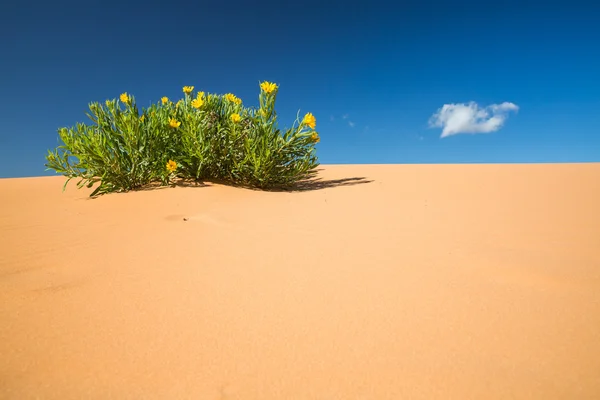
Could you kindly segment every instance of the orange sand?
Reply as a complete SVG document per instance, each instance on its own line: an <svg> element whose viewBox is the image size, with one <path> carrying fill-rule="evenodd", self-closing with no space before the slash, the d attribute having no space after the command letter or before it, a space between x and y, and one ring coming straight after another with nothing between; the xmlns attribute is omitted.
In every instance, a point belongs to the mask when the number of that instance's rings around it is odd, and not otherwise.
<svg viewBox="0 0 600 400"><path fill-rule="evenodd" d="M91 189L77 190L73 180L62 194L63 177L0 180L0 399L378 399L600 399L600 164L559 165L366 165L322 167L322 185L298 193L262 192L217 185L173 188L108 195L88 200Z"/></svg>

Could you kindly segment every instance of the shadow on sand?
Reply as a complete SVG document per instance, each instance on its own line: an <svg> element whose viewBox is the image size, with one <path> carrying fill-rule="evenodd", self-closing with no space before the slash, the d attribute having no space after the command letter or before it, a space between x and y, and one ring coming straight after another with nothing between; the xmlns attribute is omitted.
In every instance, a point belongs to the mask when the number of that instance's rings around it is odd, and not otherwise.
<svg viewBox="0 0 600 400"><path fill-rule="evenodd" d="M177 187L189 188L187 187L199 188L210 187L216 184L259 191L272 192L299 192L310 191L334 188L344 186L350 186L374 182L364 177L354 177L325 180L317 177L319 170L311 172L308 178L289 185L277 186L265 189L258 188L251 186L236 184L227 181L215 180L196 181L192 179L178 179L172 182L168 185L162 185L157 182L138 188L128 191L131 192L153 191ZM105 195L101 194L86 198L90 199L96 199ZM114 193L127 193L127 191Z"/></svg>
<svg viewBox="0 0 600 400"><path fill-rule="evenodd" d="M350 186L374 182L364 177L351 177L349 178L345 178L325 180L318 178L307 179L288 186L278 187L267 189L264 191L275 192L293 192L310 191L333 188L344 186Z"/></svg>
<svg viewBox="0 0 600 400"><path fill-rule="evenodd" d="M374 180L370 180L365 177L352 177L326 180L318 177L319 172L324 170L322 169L317 169L308 173L308 176L304 179L292 184L271 187L269 188L258 188L251 186L230 183L225 181L211 180L200 183L200 185L210 186L211 183L259 191L270 192L297 192L310 191L347 186L371 183Z"/></svg>

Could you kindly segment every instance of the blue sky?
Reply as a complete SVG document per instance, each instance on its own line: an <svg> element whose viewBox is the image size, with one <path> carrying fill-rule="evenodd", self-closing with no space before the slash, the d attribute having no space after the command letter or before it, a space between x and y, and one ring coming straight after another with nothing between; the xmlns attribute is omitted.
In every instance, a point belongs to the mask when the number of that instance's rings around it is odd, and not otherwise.
<svg viewBox="0 0 600 400"><path fill-rule="evenodd" d="M277 107L281 128L292 124L298 110L315 114L321 139L317 153L322 164L353 163L600 162L600 28L598 24L600 5L573 1L560 4L524 1L487 2L409 1L312 1L304 2L134 1L3 2L0 6L0 74L1 84L0 177L53 175L44 168L46 150L57 146L57 128L85 121L88 102L114 98L124 91L134 94L140 106L158 101L161 96L180 98L183 84L212 93L234 92L248 105L258 104L259 81L268 80L280 84ZM431 117L445 105L449 105L442 119L447 125L430 128ZM451 126L450 131L493 129L487 133L458 133L441 138L444 126ZM483 120L468 119L487 110ZM514 108L496 106L505 103L514 104Z"/></svg>

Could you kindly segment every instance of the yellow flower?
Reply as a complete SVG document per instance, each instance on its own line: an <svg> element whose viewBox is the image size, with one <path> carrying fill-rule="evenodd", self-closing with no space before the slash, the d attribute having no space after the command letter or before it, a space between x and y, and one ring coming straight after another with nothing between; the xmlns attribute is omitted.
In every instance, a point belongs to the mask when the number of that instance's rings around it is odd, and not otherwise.
<svg viewBox="0 0 600 400"><path fill-rule="evenodd" d="M316 119L312 113L307 113L304 117L302 123L309 126L311 129L315 129L316 125Z"/></svg>
<svg viewBox="0 0 600 400"><path fill-rule="evenodd" d="M173 128L178 128L180 126L181 122L179 122L173 118L170 118L169 121L169 126Z"/></svg>
<svg viewBox="0 0 600 400"><path fill-rule="evenodd" d="M170 172L172 173L173 172L177 169L177 164L175 161L171 160L169 160L166 165L166 169Z"/></svg>
<svg viewBox="0 0 600 400"><path fill-rule="evenodd" d="M203 92L198 92L197 94L197 98L200 99L201 99L205 96L205 92L201 91Z"/></svg>
<svg viewBox="0 0 600 400"><path fill-rule="evenodd" d="M238 105L242 103L242 100L231 93L229 93L224 96L226 100L227 100L234 103L234 104Z"/></svg>
<svg viewBox="0 0 600 400"><path fill-rule="evenodd" d="M204 100L201 98L197 98L193 100L192 100L191 104L193 107L198 109L201 108L204 103Z"/></svg>
<svg viewBox="0 0 600 400"><path fill-rule="evenodd" d="M236 113L233 113L230 118L231 118L231 119L234 123L238 123L241 119L240 115Z"/></svg>
<svg viewBox="0 0 600 400"><path fill-rule="evenodd" d="M182 104L183 100L180 99L176 104L176 107L178 107Z"/></svg>
<svg viewBox="0 0 600 400"><path fill-rule="evenodd" d="M106 100L105 103L107 107L110 107L111 103L111 101L110 100Z"/></svg>
<svg viewBox="0 0 600 400"><path fill-rule="evenodd" d="M124 104L129 104L130 100L130 99L129 95L125 92L121 94L120 97L121 102L126 103Z"/></svg>
<svg viewBox="0 0 600 400"><path fill-rule="evenodd" d="M144 122L145 116L143 115L140 116L140 121L143 122Z"/></svg>
<svg viewBox="0 0 600 400"><path fill-rule="evenodd" d="M183 91L185 94L189 94L194 90L194 86L185 86L183 87Z"/></svg>
<svg viewBox="0 0 600 400"><path fill-rule="evenodd" d="M161 98L161 101L163 105L165 105L169 102L169 98L165 96Z"/></svg>
<svg viewBox="0 0 600 400"><path fill-rule="evenodd" d="M269 94L276 90L277 90L278 86L274 83L272 83L265 81L260 84L261 89L266 93Z"/></svg>
<svg viewBox="0 0 600 400"><path fill-rule="evenodd" d="M311 139L314 143L318 143L320 140L320 139L317 133L315 132L311 135Z"/></svg>

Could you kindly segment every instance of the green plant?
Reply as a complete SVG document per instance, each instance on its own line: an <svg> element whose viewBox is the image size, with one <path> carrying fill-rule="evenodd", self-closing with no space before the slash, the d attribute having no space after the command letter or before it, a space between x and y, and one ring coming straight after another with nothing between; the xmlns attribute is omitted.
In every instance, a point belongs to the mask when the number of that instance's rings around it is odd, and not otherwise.
<svg viewBox="0 0 600 400"><path fill-rule="evenodd" d="M244 107L241 99L230 93L222 96L200 92L193 96L194 87L183 87L184 98L174 103L164 96L159 102L139 112L134 97L124 92L118 99L106 101L104 105L96 102L89 104L91 124L78 123L73 128L62 128L58 131L62 144L52 151L48 151L46 167L68 177L66 184L73 178L79 178L78 187L98 185L90 196L111 192L137 189L156 181L166 185L175 177L198 180L219 180L229 183L266 189L272 187L289 185L310 176L318 165L314 144L319 143L319 134L315 131L316 119L310 112L301 120L296 119L292 127L282 132L278 127L278 120L274 109L278 86L269 82L262 82L258 108Z"/></svg>

